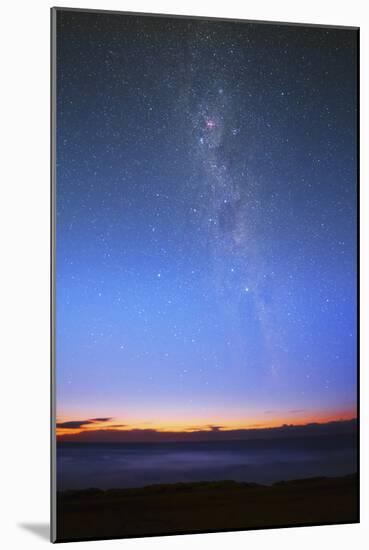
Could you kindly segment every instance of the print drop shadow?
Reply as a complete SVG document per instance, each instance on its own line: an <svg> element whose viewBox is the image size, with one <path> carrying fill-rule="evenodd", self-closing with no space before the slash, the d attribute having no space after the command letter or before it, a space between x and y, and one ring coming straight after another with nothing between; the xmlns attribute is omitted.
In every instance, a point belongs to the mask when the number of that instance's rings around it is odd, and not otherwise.
<svg viewBox="0 0 369 550"><path fill-rule="evenodd" d="M50 528L49 523L38 523L34 522L36 523L19 523L18 525L19 527L32 533L42 539L45 540L49 541L50 539Z"/></svg>

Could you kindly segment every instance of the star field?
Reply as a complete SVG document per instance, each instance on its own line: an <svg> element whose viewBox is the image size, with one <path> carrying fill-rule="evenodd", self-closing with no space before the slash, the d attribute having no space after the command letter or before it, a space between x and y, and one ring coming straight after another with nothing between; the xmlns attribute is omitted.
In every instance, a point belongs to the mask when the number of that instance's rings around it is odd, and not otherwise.
<svg viewBox="0 0 369 550"><path fill-rule="evenodd" d="M149 423L161 419L208 419L217 422L269 417L271 413L286 418L340 415L356 408L356 34L353 30L151 17L125 16L67 11L58 15L57 73L57 404L59 414L119 417Z"/></svg>

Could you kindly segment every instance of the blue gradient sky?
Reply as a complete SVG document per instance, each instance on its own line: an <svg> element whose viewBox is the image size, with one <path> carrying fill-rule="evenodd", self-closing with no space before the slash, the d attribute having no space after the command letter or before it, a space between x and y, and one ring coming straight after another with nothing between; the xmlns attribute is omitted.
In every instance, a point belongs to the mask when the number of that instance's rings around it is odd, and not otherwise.
<svg viewBox="0 0 369 550"><path fill-rule="evenodd" d="M60 419L111 417L130 426L191 426L205 423L232 426L355 416L356 390L356 31L348 30L115 15L64 11L58 15L57 70L57 340L57 408Z"/></svg>

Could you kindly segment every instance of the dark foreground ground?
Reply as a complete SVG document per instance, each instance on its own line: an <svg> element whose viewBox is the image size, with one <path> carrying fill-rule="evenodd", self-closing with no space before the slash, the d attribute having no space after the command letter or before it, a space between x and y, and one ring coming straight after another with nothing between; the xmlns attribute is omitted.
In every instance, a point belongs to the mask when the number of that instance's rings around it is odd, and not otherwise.
<svg viewBox="0 0 369 550"><path fill-rule="evenodd" d="M267 527L290 526L304 524L358 522L358 498L357 475L337 478L320 478L283 482L268 486L228 481L163 485L155 485L137 489L69 491L58 494L57 509L57 540L61 542L70 540L121 537L130 537L228 530L238 530Z"/></svg>

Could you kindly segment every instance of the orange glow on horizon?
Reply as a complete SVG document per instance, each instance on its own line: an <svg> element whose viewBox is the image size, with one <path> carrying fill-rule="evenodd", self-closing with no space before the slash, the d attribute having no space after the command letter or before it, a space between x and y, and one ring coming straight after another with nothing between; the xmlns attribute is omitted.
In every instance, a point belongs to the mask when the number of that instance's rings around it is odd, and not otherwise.
<svg viewBox="0 0 369 550"><path fill-rule="evenodd" d="M218 431L276 428L285 424L300 425L305 425L311 423L325 423L335 421L356 419L357 415L355 409L341 411L324 411L301 414L281 414L272 418L266 418L259 415L250 416L246 419L238 419L221 421L207 418L194 421L177 421L169 422L159 418L155 421L151 422L133 421L126 422L122 419L116 417L102 421L100 418L94 420L93 414L89 417L93 420L85 420L85 424L76 417L58 417L57 424L72 423L81 423L78 427L69 427L57 426L56 435L61 438L66 435L77 435L86 432L101 431L99 430L110 431L153 430L159 432L183 432L212 431L213 427L218 427Z"/></svg>

